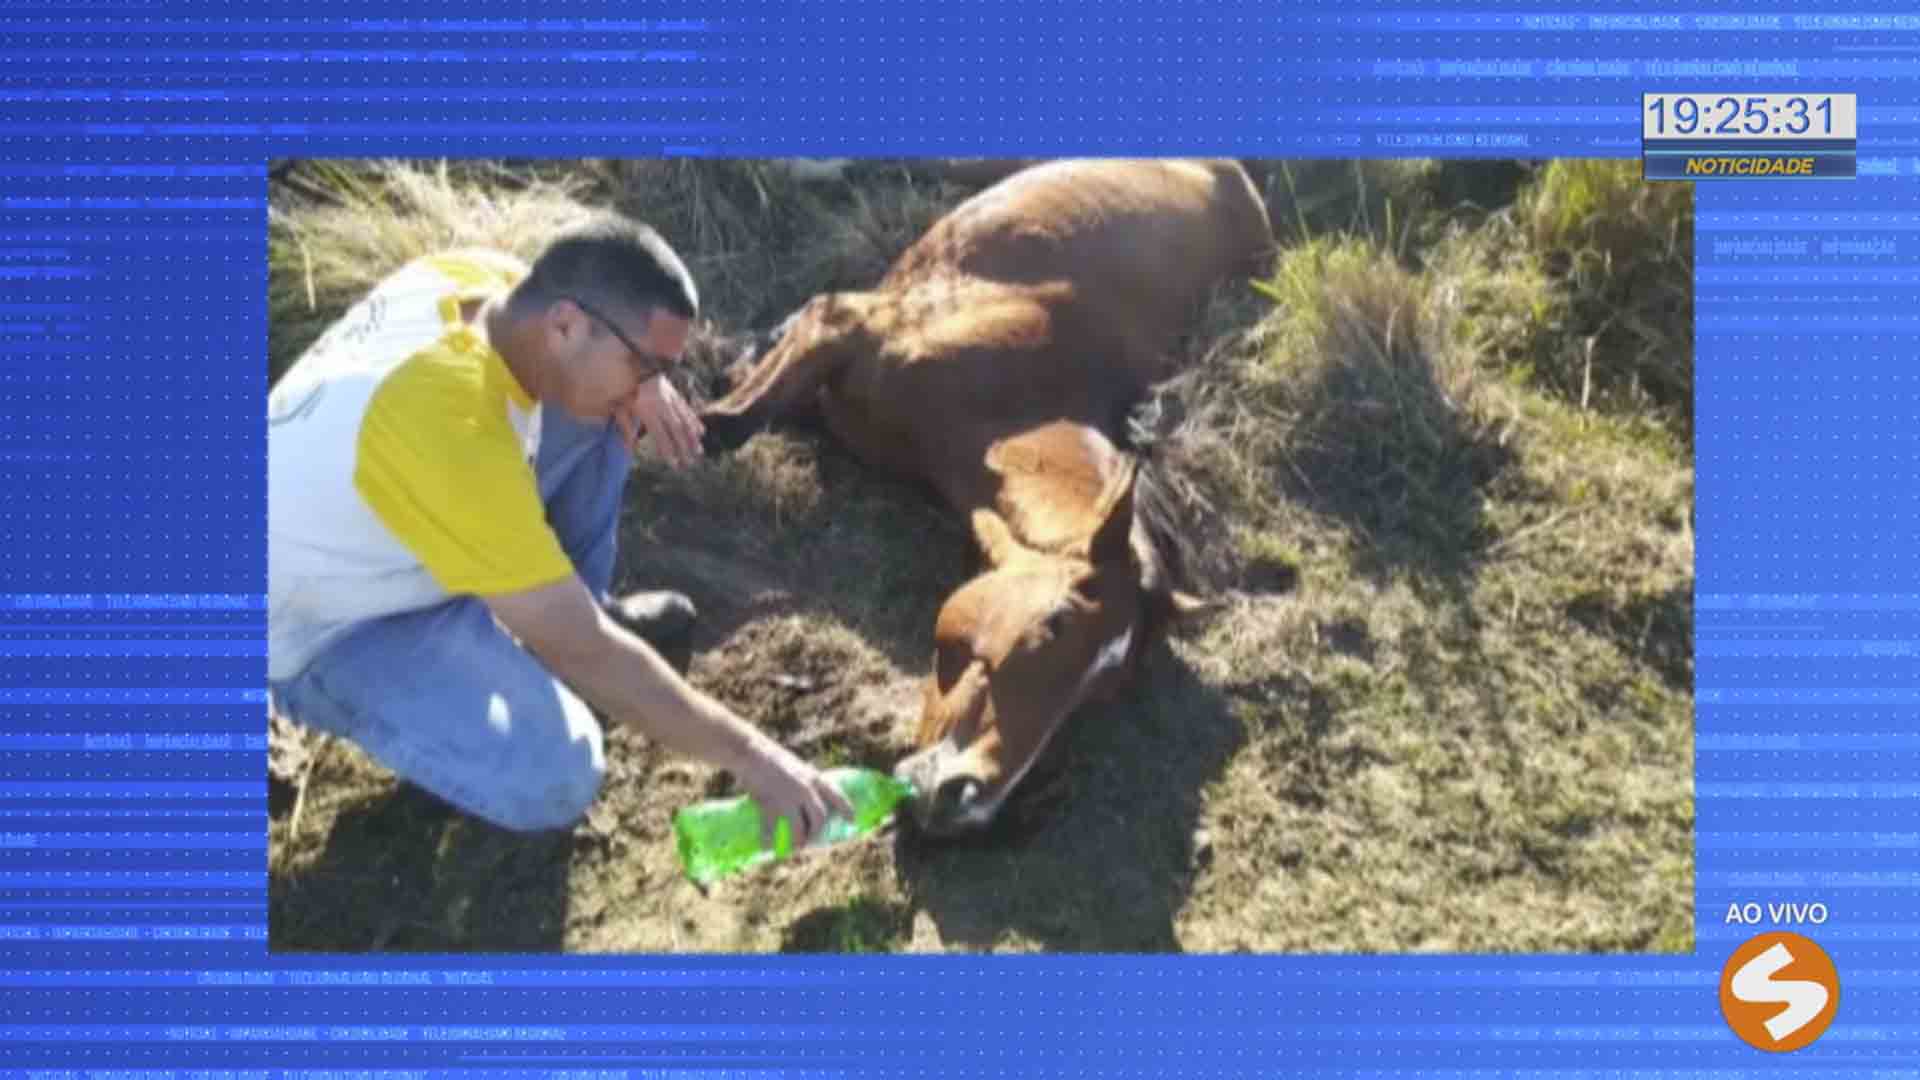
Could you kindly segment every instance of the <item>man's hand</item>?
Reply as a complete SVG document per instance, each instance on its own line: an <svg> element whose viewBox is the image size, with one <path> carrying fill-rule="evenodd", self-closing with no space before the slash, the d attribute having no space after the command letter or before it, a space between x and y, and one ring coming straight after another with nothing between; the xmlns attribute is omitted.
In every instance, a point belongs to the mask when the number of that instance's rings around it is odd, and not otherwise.
<svg viewBox="0 0 1920 1080"><path fill-rule="evenodd" d="M767 846L772 846L779 819L784 816L790 821L794 849L803 848L832 815L839 815L851 819L856 811L842 794L824 779L822 774L771 739L758 739L749 747L748 756L733 768L739 780L748 790L762 809L762 842Z"/></svg>
<svg viewBox="0 0 1920 1080"><path fill-rule="evenodd" d="M795 847L805 846L832 813L853 816L853 808L817 771L711 697L690 686L643 641L621 629L598 608L580 579L574 578L512 594L490 595L483 599L500 622L564 682L618 723L628 724L675 752L696 757L733 773L763 807L763 836L770 842L779 817L790 819Z"/></svg>
<svg viewBox="0 0 1920 1080"><path fill-rule="evenodd" d="M652 435L656 453L673 468L682 468L700 458L704 426L669 379L662 375L642 382L631 399L615 410L614 417L630 447L636 447L642 430Z"/></svg>

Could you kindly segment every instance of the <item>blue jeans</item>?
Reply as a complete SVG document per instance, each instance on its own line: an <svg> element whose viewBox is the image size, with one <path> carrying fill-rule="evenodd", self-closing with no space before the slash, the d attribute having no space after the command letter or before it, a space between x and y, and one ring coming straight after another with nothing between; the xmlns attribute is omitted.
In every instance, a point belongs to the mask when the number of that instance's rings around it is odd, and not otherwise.
<svg viewBox="0 0 1920 1080"><path fill-rule="evenodd" d="M384 766L475 816L516 832L563 828L577 821L598 794L605 772L602 731L587 705L497 625L483 600L463 595L435 606L371 620L332 643L299 676L269 685L277 712L296 722L353 741ZM614 424L586 425L551 405L543 408L541 444L535 466L549 521L590 592L603 598L611 588L620 510L632 459Z"/></svg>

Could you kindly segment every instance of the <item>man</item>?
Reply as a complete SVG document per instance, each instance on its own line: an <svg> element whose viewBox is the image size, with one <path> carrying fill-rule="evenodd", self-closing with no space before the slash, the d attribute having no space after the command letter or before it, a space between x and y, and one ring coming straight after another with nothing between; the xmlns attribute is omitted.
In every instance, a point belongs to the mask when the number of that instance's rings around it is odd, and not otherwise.
<svg viewBox="0 0 1920 1080"><path fill-rule="evenodd" d="M679 358L697 310L697 293L683 262L651 228L605 213L555 239L529 267L496 252L460 251L417 259L386 279L314 343L269 397L269 688L278 713L356 742L389 768L471 814L520 832L569 826L587 810L604 778L603 733L583 698L668 747L730 770L764 807L767 828L787 816L797 846L848 804L813 768L683 680L654 649L691 631L692 604L667 592L610 601L619 513L634 445L643 430L675 468L699 458L702 426L663 373Z"/></svg>

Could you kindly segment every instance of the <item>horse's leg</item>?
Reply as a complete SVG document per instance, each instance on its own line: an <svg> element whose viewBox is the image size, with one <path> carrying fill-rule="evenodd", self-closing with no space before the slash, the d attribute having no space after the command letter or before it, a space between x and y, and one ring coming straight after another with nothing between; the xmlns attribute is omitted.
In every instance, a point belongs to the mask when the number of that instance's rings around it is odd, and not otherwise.
<svg viewBox="0 0 1920 1080"><path fill-rule="evenodd" d="M728 394L702 411L703 451L709 455L732 451L778 420L797 421L815 413L814 400L820 388L828 383L847 359L845 350L831 347L776 347Z"/></svg>
<svg viewBox="0 0 1920 1080"><path fill-rule="evenodd" d="M698 338L690 342L682 364L703 398L710 402L719 400L743 382L758 360L778 344L780 327L730 332L703 330Z"/></svg>
<svg viewBox="0 0 1920 1080"><path fill-rule="evenodd" d="M860 354L864 339L858 313L865 307L851 296L831 295L814 299L783 327L778 342L727 395L700 413L705 430L703 449L710 454L730 451L777 420L799 416L811 410L819 390L833 381L850 361Z"/></svg>

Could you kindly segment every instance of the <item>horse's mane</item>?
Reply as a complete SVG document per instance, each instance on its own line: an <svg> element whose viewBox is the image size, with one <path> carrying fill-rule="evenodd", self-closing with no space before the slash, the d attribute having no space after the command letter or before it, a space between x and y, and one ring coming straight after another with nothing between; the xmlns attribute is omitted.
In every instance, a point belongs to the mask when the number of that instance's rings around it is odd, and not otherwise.
<svg viewBox="0 0 1920 1080"><path fill-rule="evenodd" d="M1166 483L1164 453L1171 431L1164 395L1149 394L1126 409L1115 446L1137 462L1134 495L1134 512L1162 565L1169 588L1188 589L1193 586L1192 539Z"/></svg>

